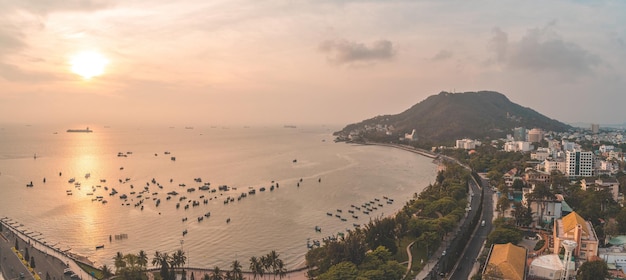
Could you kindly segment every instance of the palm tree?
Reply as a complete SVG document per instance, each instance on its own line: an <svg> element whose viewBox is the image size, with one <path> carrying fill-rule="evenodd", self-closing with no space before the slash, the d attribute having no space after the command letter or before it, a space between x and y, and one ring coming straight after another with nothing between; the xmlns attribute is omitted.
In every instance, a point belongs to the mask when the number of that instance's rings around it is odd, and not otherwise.
<svg viewBox="0 0 626 280"><path fill-rule="evenodd" d="M169 266L170 256L166 253L161 253L158 251L156 251L153 259L152 260L152 265L154 265L158 267L160 271L160 275L162 279L166 280L169 279Z"/></svg>
<svg viewBox="0 0 626 280"><path fill-rule="evenodd" d="M105 264L99 268L102 272L104 280L105 279L107 279L114 275L113 274L110 268Z"/></svg>
<svg viewBox="0 0 626 280"><path fill-rule="evenodd" d="M139 272L138 265L138 256L134 254L125 254L124 259L126 264L126 268L123 270L125 274L129 273L134 276L136 274L135 273Z"/></svg>
<svg viewBox="0 0 626 280"><path fill-rule="evenodd" d="M243 276L242 267L239 261L238 260L234 260L231 265L231 274L232 280L243 280Z"/></svg>
<svg viewBox="0 0 626 280"><path fill-rule="evenodd" d="M264 272L263 265L261 262L257 257L254 256L250 258L250 267L249 267L252 273L255 280L256 280L258 276L263 277Z"/></svg>
<svg viewBox="0 0 626 280"><path fill-rule="evenodd" d="M270 266L274 275L274 280L278 274L277 272L278 258L279 254L274 250L272 250L267 256L267 260L269 264L269 268Z"/></svg>
<svg viewBox="0 0 626 280"><path fill-rule="evenodd" d="M216 265L211 273L211 280L223 280L222 273L219 267L217 266Z"/></svg>
<svg viewBox="0 0 626 280"><path fill-rule="evenodd" d="M145 251L144 250L140 250L137 256L138 256L138 265L139 265L141 269L145 269L147 266L148 261L148 257Z"/></svg>
<svg viewBox="0 0 626 280"><path fill-rule="evenodd" d="M115 257L112 259L114 259L114 263L116 274L118 274L126 265L124 258L124 256L122 252L117 252Z"/></svg>
<svg viewBox="0 0 626 280"><path fill-rule="evenodd" d="M259 261L262 268L262 273L261 275L262 277L265 272L270 272L271 270L270 271L271 264L269 259L267 255L263 255L265 256L261 256Z"/></svg>
<svg viewBox="0 0 626 280"><path fill-rule="evenodd" d="M539 224L543 227L544 222L543 217L546 206L546 202L552 201L556 199L556 197L550 189L550 187L544 184L538 184L534 187L532 192L527 194L527 198L529 201L529 208L531 203L534 201L539 203L540 209L539 220Z"/></svg>
<svg viewBox="0 0 626 280"><path fill-rule="evenodd" d="M275 275L276 273L279 277L279 279L281 279L286 276L286 273L287 271L283 261L281 259L277 259L276 264L276 268Z"/></svg>
<svg viewBox="0 0 626 280"><path fill-rule="evenodd" d="M183 250L179 249L173 254L172 258L173 262L173 266L176 267L180 268L184 266L186 262L187 258Z"/></svg>

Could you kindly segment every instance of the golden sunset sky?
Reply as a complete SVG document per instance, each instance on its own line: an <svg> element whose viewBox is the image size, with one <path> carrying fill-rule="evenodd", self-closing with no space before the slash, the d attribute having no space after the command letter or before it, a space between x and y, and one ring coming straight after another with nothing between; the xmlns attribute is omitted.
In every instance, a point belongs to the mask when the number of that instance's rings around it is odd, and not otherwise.
<svg viewBox="0 0 626 280"><path fill-rule="evenodd" d="M0 0L0 122L85 124L148 123L178 125L346 124L383 114L397 114L429 96L441 92L491 90L503 93L512 101L564 122L626 123L626 1L375 1L306 0L88 1ZM85 52L100 56L103 72L86 79L72 70L76 57Z"/></svg>

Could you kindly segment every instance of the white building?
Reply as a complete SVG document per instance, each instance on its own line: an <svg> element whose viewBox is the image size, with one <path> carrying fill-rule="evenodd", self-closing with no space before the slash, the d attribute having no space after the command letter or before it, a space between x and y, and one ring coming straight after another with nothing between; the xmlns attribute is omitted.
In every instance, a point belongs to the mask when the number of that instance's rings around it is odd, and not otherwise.
<svg viewBox="0 0 626 280"><path fill-rule="evenodd" d="M614 201L619 202L619 189L620 185L618 181L614 178L601 178L594 181L596 182L587 182L585 178L581 180L581 186L582 190L593 189L596 191L606 190L611 194Z"/></svg>
<svg viewBox="0 0 626 280"><path fill-rule="evenodd" d="M562 274L565 268L562 261L557 254L550 254L548 255L543 255L536 258L531 262L529 269L529 274L528 276L534 279L540 279L555 280L562 279ZM574 273L570 273L570 275L575 275ZM574 264L569 267L574 267ZM575 271L572 268L571 272Z"/></svg>
<svg viewBox="0 0 626 280"><path fill-rule="evenodd" d="M460 140L456 140L456 145L454 146L458 149L464 149L468 150L471 149L475 149L476 147L481 145L481 142L476 140L466 139L462 139Z"/></svg>
<svg viewBox="0 0 626 280"><path fill-rule="evenodd" d="M531 152L531 159L534 160L543 161L547 159L551 154L549 149L543 148L539 148L538 150Z"/></svg>
<svg viewBox="0 0 626 280"><path fill-rule="evenodd" d="M577 149L580 149L580 145L574 142L569 142L565 140L562 140L561 146L562 146L563 151L573 151Z"/></svg>
<svg viewBox="0 0 626 280"><path fill-rule="evenodd" d="M612 145L602 145L599 147L599 151L602 153L607 153L614 150L616 148Z"/></svg>
<svg viewBox="0 0 626 280"><path fill-rule="evenodd" d="M543 163L543 170L548 173L552 173L554 171L558 171L565 175L566 171L566 162L562 160L554 160L546 159Z"/></svg>
<svg viewBox="0 0 626 280"><path fill-rule="evenodd" d="M563 195L557 194L555 199L547 200L533 201L527 200L527 194L532 193L536 184L532 184L531 188L522 188L522 204L527 207L531 208L533 219L533 221L540 225L548 224L562 217L562 207Z"/></svg>
<svg viewBox="0 0 626 280"><path fill-rule="evenodd" d="M542 141L544 136L544 132L541 129L537 128L532 128L528 133L528 142L534 143L535 142L540 142Z"/></svg>
<svg viewBox="0 0 626 280"><path fill-rule="evenodd" d="M617 269L620 269L626 273L626 250L624 247L625 245L621 245L617 246L613 246L608 248L598 248L598 256L602 259L608 264L612 264L616 266Z"/></svg>
<svg viewBox="0 0 626 280"><path fill-rule="evenodd" d="M593 152L589 151L585 152L579 150L567 151L565 163L566 165L566 170L565 175L571 178L578 177L589 177L593 176L594 162L594 157Z"/></svg>
<svg viewBox="0 0 626 280"><path fill-rule="evenodd" d="M416 141L418 140L418 136L417 136L415 128L414 130L413 128L412 133L408 134L409 133L405 134L405 140L412 141Z"/></svg>
<svg viewBox="0 0 626 280"><path fill-rule="evenodd" d="M504 144L504 150L508 152L526 152L530 151L534 148L533 147L530 142L522 141L516 141L512 142L508 142Z"/></svg>

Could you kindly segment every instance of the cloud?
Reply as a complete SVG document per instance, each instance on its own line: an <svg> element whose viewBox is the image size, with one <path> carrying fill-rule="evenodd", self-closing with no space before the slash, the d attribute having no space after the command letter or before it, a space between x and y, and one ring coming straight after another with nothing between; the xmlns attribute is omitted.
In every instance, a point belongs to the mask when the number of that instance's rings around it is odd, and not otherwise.
<svg viewBox="0 0 626 280"><path fill-rule="evenodd" d="M328 61L338 64L347 64L363 62L390 60L394 56L396 51L394 50L392 41L386 40L379 40L372 43L370 47L369 47L362 43L352 42L345 40L326 40L319 45L319 50L327 54Z"/></svg>
<svg viewBox="0 0 626 280"><path fill-rule="evenodd" d="M592 74L595 68L602 63L601 59L575 43L565 41L552 30L554 23L550 23L546 28L537 28L529 30L518 42L508 42L508 34L498 28L494 28L492 37L489 42L489 48L496 56L497 62L502 64L512 69L533 72L540 72L545 71L572 76L576 76Z"/></svg>
<svg viewBox="0 0 626 280"><path fill-rule="evenodd" d="M93 11L98 10L112 6L113 1L97 0L75 0L53 1L25 0L18 1L0 1L0 11L11 12L15 10L24 10L34 14L43 15L54 12L63 11Z"/></svg>
<svg viewBox="0 0 626 280"><path fill-rule="evenodd" d="M445 49L440 51L431 59L434 61L447 60L445 59L451 58L453 54L451 51Z"/></svg>
<svg viewBox="0 0 626 280"><path fill-rule="evenodd" d="M10 53L25 47L24 38L23 33L19 32L17 28L11 28L6 24L0 23L0 58L8 53Z"/></svg>
<svg viewBox="0 0 626 280"><path fill-rule="evenodd" d="M489 49L495 52L496 56L496 60L499 62L503 62L506 58L507 49L508 45L508 35L499 28L495 27L492 32L493 36L489 42Z"/></svg>
<svg viewBox="0 0 626 280"><path fill-rule="evenodd" d="M26 71L15 65L6 63L0 62L0 77L8 81L17 82L36 83L43 82L47 82L59 79L51 74L42 72Z"/></svg>

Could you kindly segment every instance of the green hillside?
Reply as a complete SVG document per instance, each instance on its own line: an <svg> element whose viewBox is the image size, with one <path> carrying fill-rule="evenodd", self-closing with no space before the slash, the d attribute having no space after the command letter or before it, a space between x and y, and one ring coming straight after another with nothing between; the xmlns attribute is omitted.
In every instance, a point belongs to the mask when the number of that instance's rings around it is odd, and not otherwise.
<svg viewBox="0 0 626 280"><path fill-rule="evenodd" d="M370 127L390 127L393 134L402 135L415 129L420 139L429 141L442 142L448 142L457 139L468 138L502 137L512 133L514 127L540 128L546 131L566 131L571 128L570 126L545 116L529 108L521 106L512 102L503 94L490 91L454 93L443 92L429 97L400 114L379 116L346 126L342 131L336 132L336 136L347 136L350 132L357 131L368 133L378 133Z"/></svg>

